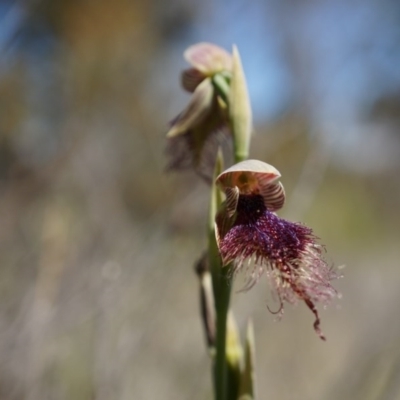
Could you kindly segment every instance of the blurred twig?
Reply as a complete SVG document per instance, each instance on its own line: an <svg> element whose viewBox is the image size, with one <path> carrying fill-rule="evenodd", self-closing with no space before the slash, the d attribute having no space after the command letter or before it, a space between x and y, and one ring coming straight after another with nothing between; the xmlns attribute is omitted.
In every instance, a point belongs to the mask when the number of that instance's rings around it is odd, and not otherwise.
<svg viewBox="0 0 400 400"><path fill-rule="evenodd" d="M215 323L215 307L211 276L209 269L208 253L204 253L201 258L196 262L195 269L199 279L200 285L200 297L201 315L207 342L209 349L212 349L215 344L215 336L216 332Z"/></svg>

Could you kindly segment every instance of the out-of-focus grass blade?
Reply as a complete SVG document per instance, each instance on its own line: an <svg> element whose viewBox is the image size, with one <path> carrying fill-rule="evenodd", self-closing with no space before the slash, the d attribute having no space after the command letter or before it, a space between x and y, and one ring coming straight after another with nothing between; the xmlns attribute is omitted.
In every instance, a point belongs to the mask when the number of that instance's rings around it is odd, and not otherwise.
<svg viewBox="0 0 400 400"><path fill-rule="evenodd" d="M254 332L253 325L251 320L249 320L247 328L246 337L245 347L244 366L241 375L241 380L239 400L253 400L256 398L255 389L255 349Z"/></svg>
<svg viewBox="0 0 400 400"><path fill-rule="evenodd" d="M237 326L232 310L229 309L227 319L226 350L226 355L228 370L227 389L227 400L237 400L238 398L241 381L241 367L243 355L243 351Z"/></svg>
<svg viewBox="0 0 400 400"><path fill-rule="evenodd" d="M201 318L202 320L208 348L211 356L214 356L215 350L215 338L216 334L215 319L215 306L211 272L209 270L209 263L208 254L204 253L195 266L196 273L199 279L200 289L200 300Z"/></svg>

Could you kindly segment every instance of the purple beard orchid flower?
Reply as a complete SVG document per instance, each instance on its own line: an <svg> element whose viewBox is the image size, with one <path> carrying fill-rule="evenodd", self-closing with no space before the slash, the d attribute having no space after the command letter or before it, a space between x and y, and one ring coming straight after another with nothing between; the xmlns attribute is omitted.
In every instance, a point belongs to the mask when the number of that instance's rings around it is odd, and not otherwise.
<svg viewBox="0 0 400 400"><path fill-rule="evenodd" d="M277 181L281 174L273 167L258 160L248 160L235 165L218 176L217 183L226 193L227 198L216 218L216 233L218 246L224 265L233 263L233 273L246 269L249 278L244 290L250 289L263 274L267 275L280 302L279 314L283 314L283 305L285 301L294 304L302 300L315 315L314 329L321 339L326 340L320 328L320 318L315 304L319 302L327 303L337 295L337 291L333 288L330 282L339 276L322 257L323 247L317 243L317 238L309 228L299 223L294 223L278 217L274 212L283 206L285 196L283 186Z"/></svg>
<svg viewBox="0 0 400 400"><path fill-rule="evenodd" d="M218 46L208 43L199 43L188 48L184 54L185 59L193 66L183 71L181 80L183 88L193 94L188 105L171 123L167 136L167 153L169 160L167 170L180 170L192 168L206 180L210 183L218 147L227 148L230 142L230 131L228 126L227 107L226 101L216 91L213 82L213 77L218 73L228 82L232 67L232 58L230 54Z"/></svg>

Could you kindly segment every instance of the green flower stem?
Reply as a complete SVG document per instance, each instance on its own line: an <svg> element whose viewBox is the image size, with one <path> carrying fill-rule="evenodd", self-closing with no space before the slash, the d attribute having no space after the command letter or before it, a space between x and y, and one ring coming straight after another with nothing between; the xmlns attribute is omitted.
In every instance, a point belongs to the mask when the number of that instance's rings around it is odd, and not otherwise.
<svg viewBox="0 0 400 400"><path fill-rule="evenodd" d="M215 217L219 208L222 203L222 193L217 187L214 180L211 191L208 228L208 250L209 264L212 277L216 316L216 333L213 372L215 396L215 400L227 400L227 388L228 384L227 373L226 346L227 317L229 306L231 286L231 279L229 275L229 266L223 267L215 235ZM222 155L219 151L214 174L214 178L220 174L223 168L223 162Z"/></svg>
<svg viewBox="0 0 400 400"><path fill-rule="evenodd" d="M215 400L237 400L228 397L230 392L228 389L229 382L226 350L227 324L227 317L229 309L230 298L232 282L231 272L231 265L223 266L216 241L214 223L217 210L222 201L219 190L214 183L212 191L210 210L209 231L209 243L208 248L210 269L212 274L213 285L216 313L216 331L215 352L214 369L213 373L214 377L215 396ZM234 158L237 163L247 158L247 152L242 153L235 150ZM220 169L217 166L216 170Z"/></svg>
<svg viewBox="0 0 400 400"><path fill-rule="evenodd" d="M227 320L232 282L231 273L231 265L223 266L216 241L214 224L216 213L222 202L220 190L216 187L214 180L211 197L209 221L209 248L209 262L212 275L216 313L216 332L215 351L214 372L215 400L238 400L229 398L236 391L228 390L228 386L233 387L238 384L233 375L228 376L226 347L227 331ZM233 51L233 62L232 77L228 77L221 74L215 74L212 79L213 86L218 94L226 104L228 108L229 124L232 130L234 159L236 164L248 158L251 129L251 109L245 77L238 51L234 46ZM222 156L218 155L214 178L222 172Z"/></svg>
<svg viewBox="0 0 400 400"><path fill-rule="evenodd" d="M216 334L215 349L214 372L215 400L227 400L227 371L226 348L226 339L227 317L229 306L231 287L231 280L229 276L229 267L222 267L214 233L209 239L209 248L210 264L213 277L213 283L215 296L216 318Z"/></svg>
<svg viewBox="0 0 400 400"><path fill-rule="evenodd" d="M231 265L223 266L216 241L214 224L216 211L221 203L219 189L213 184L210 208L208 247L209 264L212 276L216 314L216 329L215 352L213 376L214 376L215 400L237 400L228 398L229 391L228 388L228 371L226 349L227 327L227 317L229 309L230 297L232 283L231 270Z"/></svg>

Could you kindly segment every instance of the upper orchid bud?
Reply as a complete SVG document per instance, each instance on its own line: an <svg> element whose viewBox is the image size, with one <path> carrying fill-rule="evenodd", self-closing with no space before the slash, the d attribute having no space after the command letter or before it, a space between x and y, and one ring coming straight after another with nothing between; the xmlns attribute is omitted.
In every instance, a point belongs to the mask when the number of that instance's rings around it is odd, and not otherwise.
<svg viewBox="0 0 400 400"><path fill-rule="evenodd" d="M229 90L229 78L232 65L232 58L230 54L218 46L208 43L200 43L190 47L185 51L184 57L193 66L182 73L182 84L185 89L193 93L188 105L172 122L167 135L168 142L166 151L170 154L169 169L180 169L193 168L201 177L210 183L218 148L229 149L231 138L228 114L227 94Z"/></svg>
<svg viewBox="0 0 400 400"><path fill-rule="evenodd" d="M232 67L232 57L226 50L216 45L209 43L203 42L190 46L184 53L184 57L188 63L189 63L195 68L204 74L210 76L218 72L225 70L230 70Z"/></svg>
<svg viewBox="0 0 400 400"><path fill-rule="evenodd" d="M203 80L207 77L211 77L217 73L224 71L230 71L232 68L232 56L225 50L220 47L210 43L203 42L190 46L184 53L184 57L188 63L192 65L192 68L186 69L182 74L182 85L187 91L192 92L200 83Z"/></svg>

